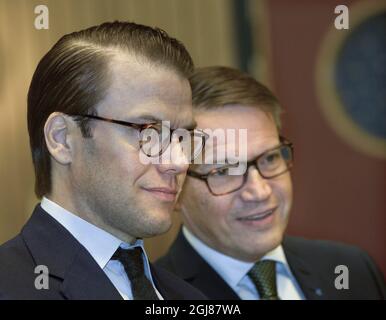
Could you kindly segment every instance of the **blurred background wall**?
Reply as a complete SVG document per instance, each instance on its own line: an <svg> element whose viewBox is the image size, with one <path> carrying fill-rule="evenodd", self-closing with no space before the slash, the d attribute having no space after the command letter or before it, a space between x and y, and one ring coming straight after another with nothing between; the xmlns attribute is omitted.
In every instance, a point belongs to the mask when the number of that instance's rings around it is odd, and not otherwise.
<svg viewBox="0 0 386 320"><path fill-rule="evenodd" d="M0 244L16 235L31 213L37 201L33 193L34 179L26 122L26 96L30 80L39 60L63 34L109 20L129 20L162 28L186 45L197 66L226 65L240 68L251 73L270 86L280 99L286 111L284 118L284 132L295 144L295 167L293 173L295 199L289 230L289 234L342 241L357 245L368 251L386 275L385 227L386 223L386 149L385 42L384 38L386 1L357 0L343 1L349 8L350 30L337 30L334 26L334 9L342 1L324 0L265 1L257 0L69 0L64 1L0 0ZM145 242L152 261L163 254L175 237L180 221L176 212L174 227L166 234ZM36 30L34 26L34 8L42 3L49 8L49 30Z"/></svg>

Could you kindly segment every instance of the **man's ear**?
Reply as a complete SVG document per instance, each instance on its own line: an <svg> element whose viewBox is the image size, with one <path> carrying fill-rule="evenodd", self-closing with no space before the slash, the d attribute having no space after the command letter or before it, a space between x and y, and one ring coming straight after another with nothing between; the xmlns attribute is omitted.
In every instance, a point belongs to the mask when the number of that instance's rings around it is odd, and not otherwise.
<svg viewBox="0 0 386 320"><path fill-rule="evenodd" d="M50 115L46 121L44 128L44 132L46 144L49 151L52 157L59 163L63 165L66 165L72 162L72 155L71 140L69 136L70 128L71 124L64 114L59 112L55 112Z"/></svg>

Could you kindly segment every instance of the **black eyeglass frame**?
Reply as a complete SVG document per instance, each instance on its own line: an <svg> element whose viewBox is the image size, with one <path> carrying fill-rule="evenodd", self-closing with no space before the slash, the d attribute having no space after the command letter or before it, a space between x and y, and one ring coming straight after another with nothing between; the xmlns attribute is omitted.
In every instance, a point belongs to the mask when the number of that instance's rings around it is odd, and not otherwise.
<svg viewBox="0 0 386 320"><path fill-rule="evenodd" d="M121 120L117 120L98 116L89 114L68 114L69 116L74 117L79 117L86 118L103 121L120 125L133 128L139 131L139 133L144 130L149 129L155 129L160 135L162 126L158 127L161 123L160 122L141 124L133 123ZM204 150L206 141L210 136L202 130L196 128L191 130L185 129L193 135L199 133L202 139L203 137L201 150ZM170 132L170 140L167 145L161 148L160 152L156 155L151 156L147 154L145 154L149 157L154 157L161 156L165 150L167 150L168 146L170 145L172 136L174 131L179 130L179 128L175 129L169 128ZM141 150L144 140L139 140L139 146Z"/></svg>
<svg viewBox="0 0 386 320"><path fill-rule="evenodd" d="M283 174L287 172L291 169L293 165L294 155L294 150L293 143L284 137L279 135L280 144L277 146L269 149L264 152L253 159L247 162L247 167L245 172L243 175L243 180L242 184L238 188L228 192L224 193L214 193L211 188L208 182L208 178L213 175L217 172L227 167L226 165L222 167L212 169L212 170L205 174L200 174L194 171L188 170L187 175L191 177L199 179L205 181L208 188L212 195L217 196L226 195L237 191L241 189L245 184L247 180L249 168L253 165L259 173L262 178L267 179L272 179ZM258 167L258 160L263 157L267 153L280 148L284 146L288 146L291 150L291 161L287 165L287 169L284 171L273 176L267 177L263 175Z"/></svg>

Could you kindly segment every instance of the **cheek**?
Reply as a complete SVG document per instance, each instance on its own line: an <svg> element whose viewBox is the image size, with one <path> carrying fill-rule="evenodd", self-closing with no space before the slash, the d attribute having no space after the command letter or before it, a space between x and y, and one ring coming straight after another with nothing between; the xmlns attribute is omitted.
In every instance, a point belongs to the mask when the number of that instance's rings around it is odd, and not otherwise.
<svg viewBox="0 0 386 320"><path fill-rule="evenodd" d="M95 148L91 155L93 157L95 166L94 166L93 170L98 170L100 174L105 175L105 181L118 181L121 185L128 184L133 184L143 175L146 170L146 166L141 163L137 152L126 148L123 144L114 143L114 145L107 145L105 144ZM114 146L119 146L120 144L122 148L117 148Z"/></svg>
<svg viewBox="0 0 386 320"><path fill-rule="evenodd" d="M290 175L288 175L288 179L286 179L286 183L284 187L283 188L284 191L283 191L286 195L287 201L290 203L292 203L293 193L292 181Z"/></svg>
<svg viewBox="0 0 386 320"><path fill-rule="evenodd" d="M154 184L154 181L159 181L154 177L156 176L154 168L151 168L151 165L149 166L144 165L138 161L131 161L129 158L127 161L123 161L121 165L120 172L117 173L119 179L128 186L131 190L136 192L140 190L141 187L150 186Z"/></svg>
<svg viewBox="0 0 386 320"><path fill-rule="evenodd" d="M202 201L205 199L205 195L203 194L205 186L201 181L197 181L192 178L187 178L184 183L181 193L180 198L180 204L188 210L186 211L192 212L201 211L200 209L206 204Z"/></svg>
<svg viewBox="0 0 386 320"><path fill-rule="evenodd" d="M224 228L227 229L232 215L231 213L233 208L232 203L232 198L229 196L214 196L208 192L205 196L201 196L200 203L200 210L203 214L202 220L204 224L210 224L211 228L213 228L224 231Z"/></svg>
<svg viewBox="0 0 386 320"><path fill-rule="evenodd" d="M273 189L276 196L281 203L282 207L283 205L288 211L292 204L293 191L292 187L292 183L290 175L285 175L287 176L284 176L273 185Z"/></svg>
<svg viewBox="0 0 386 320"><path fill-rule="evenodd" d="M210 194L206 184L198 180L192 178L188 178L185 182L181 196L180 200L182 205L186 208L188 212L194 213L194 219L202 221L207 221L215 218L216 215L218 215L218 205L216 200L214 196Z"/></svg>

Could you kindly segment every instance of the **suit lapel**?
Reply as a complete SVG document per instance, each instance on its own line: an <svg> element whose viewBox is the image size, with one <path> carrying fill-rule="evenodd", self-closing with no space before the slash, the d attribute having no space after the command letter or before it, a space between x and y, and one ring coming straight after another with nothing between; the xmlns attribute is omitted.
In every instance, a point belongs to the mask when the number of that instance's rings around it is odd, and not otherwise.
<svg viewBox="0 0 386 320"><path fill-rule="evenodd" d="M121 300L123 299L104 272L90 256L80 251L69 268L66 274L62 284L61 290L64 296L69 299L80 300L90 299L91 300Z"/></svg>
<svg viewBox="0 0 386 320"><path fill-rule="evenodd" d="M186 281L202 291L209 299L240 299L238 295L234 292L220 276L191 246L187 241L180 229L176 240L170 250L170 257L176 273ZM283 245L284 250L287 260L292 272L298 283L306 299L313 300L318 300L325 299L329 294L328 289L323 286L324 281L322 277L315 272L310 264L305 261L298 252L296 246L292 246L290 242L285 238Z"/></svg>
<svg viewBox="0 0 386 320"><path fill-rule="evenodd" d="M223 279L220 275L216 272L205 262L204 262L197 271L197 273L188 281L194 286L201 290L209 299L218 300L240 300L240 298L233 290Z"/></svg>
<svg viewBox="0 0 386 320"><path fill-rule="evenodd" d="M170 283L165 282L162 278L158 273L156 268L150 262L150 269L152 276L154 284L157 289L165 301L166 300L181 300L182 298L175 289L175 288L170 287Z"/></svg>
<svg viewBox="0 0 386 320"><path fill-rule="evenodd" d="M304 295L306 299L311 300L319 300L326 299L325 294L325 290L322 289L323 280L313 271L311 266L304 261L297 252L295 248L291 246L289 242L284 239L283 246L286 257L291 270L298 283L301 288Z"/></svg>
<svg viewBox="0 0 386 320"><path fill-rule="evenodd" d="M208 298L217 300L222 299L227 299L231 300L240 299L238 295L233 290L213 268L197 253L187 241L182 232L181 229L176 240L170 250L171 258L177 274L192 285L202 291Z"/></svg>
<svg viewBox="0 0 386 320"><path fill-rule="evenodd" d="M22 231L22 235L37 265L44 265L48 267L49 275L63 280L61 288L62 294L68 299L123 299L108 278L85 248L59 223L49 215L38 205Z"/></svg>

